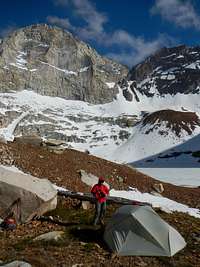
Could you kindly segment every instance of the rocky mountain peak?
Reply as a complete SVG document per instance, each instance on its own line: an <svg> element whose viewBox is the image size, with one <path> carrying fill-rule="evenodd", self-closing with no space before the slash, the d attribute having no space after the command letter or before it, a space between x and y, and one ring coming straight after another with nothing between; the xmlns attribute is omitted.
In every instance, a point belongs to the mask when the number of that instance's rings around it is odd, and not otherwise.
<svg viewBox="0 0 200 267"><path fill-rule="evenodd" d="M56 96L63 97L67 99L87 101L93 103L103 103L111 101L116 95L117 89L114 85L118 80L127 75L128 71L126 67L120 64L101 56L93 49L88 45L76 38L70 33L57 27L51 26L44 24L36 24L20 29L16 31L2 41L0 45L0 90L3 92L14 90L30 89L44 95Z"/></svg>
<svg viewBox="0 0 200 267"><path fill-rule="evenodd" d="M134 66L127 76L120 85L124 91L124 95L127 100L131 101L134 97L139 102L140 100L138 94L144 95L148 97L158 96L171 95L176 95L177 93L184 94L195 94L200 92L200 47L188 47L184 45L175 47L169 48L164 47L138 65Z"/></svg>
<svg viewBox="0 0 200 267"><path fill-rule="evenodd" d="M145 134L147 134L155 129L155 130L159 129L159 133L160 135L164 135L166 136L172 132L176 134L176 136L180 137L183 132L188 135L192 134L196 127L200 128L200 119L195 112L186 112L171 110L160 110L155 112L154 112L145 116L145 117L142 121L142 125L143 127L147 126L149 127Z"/></svg>

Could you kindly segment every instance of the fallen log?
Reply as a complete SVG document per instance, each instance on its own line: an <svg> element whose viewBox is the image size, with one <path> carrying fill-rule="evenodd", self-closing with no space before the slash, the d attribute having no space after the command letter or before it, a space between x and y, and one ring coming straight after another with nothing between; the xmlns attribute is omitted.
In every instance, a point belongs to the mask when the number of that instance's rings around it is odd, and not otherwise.
<svg viewBox="0 0 200 267"><path fill-rule="evenodd" d="M74 199L76 199L82 201L88 201L92 203L95 203L95 197L90 193L86 193L78 192L59 190L58 193L59 196L68 197ZM146 205L150 206L152 205L146 202L142 202L133 200L124 199L126 198L116 197L108 196L107 199L107 203L113 204L128 205L137 205L142 206Z"/></svg>

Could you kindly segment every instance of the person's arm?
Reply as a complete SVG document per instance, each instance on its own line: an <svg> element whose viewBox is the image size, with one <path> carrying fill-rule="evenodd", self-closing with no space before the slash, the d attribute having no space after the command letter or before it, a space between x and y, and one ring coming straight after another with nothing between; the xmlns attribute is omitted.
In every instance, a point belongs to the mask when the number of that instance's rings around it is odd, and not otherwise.
<svg viewBox="0 0 200 267"><path fill-rule="evenodd" d="M104 185L103 192L106 197L109 193L109 190L107 186Z"/></svg>

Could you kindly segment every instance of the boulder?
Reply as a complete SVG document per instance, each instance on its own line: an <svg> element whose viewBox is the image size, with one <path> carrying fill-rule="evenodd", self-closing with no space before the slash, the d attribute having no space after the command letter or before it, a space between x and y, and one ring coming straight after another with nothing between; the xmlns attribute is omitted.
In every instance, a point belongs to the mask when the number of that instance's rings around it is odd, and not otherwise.
<svg viewBox="0 0 200 267"><path fill-rule="evenodd" d="M10 213L14 213L17 223L24 223L29 221L36 216L40 216L46 212L55 209L57 204L57 190L53 186L49 180L45 179L40 179L27 174L27 175L20 172L16 172L10 168L7 168L0 166L0 217L4 218L8 216Z"/></svg>
<svg viewBox="0 0 200 267"><path fill-rule="evenodd" d="M43 140L43 145L50 146L60 146L66 143L62 140L53 139L49 139L44 141Z"/></svg>
<svg viewBox="0 0 200 267"><path fill-rule="evenodd" d="M88 173L84 170L79 170L79 171L81 178L82 182L89 186L93 186L94 184L98 183L99 177L96 176L90 173ZM104 184L109 188L110 188L109 183L108 185L105 181Z"/></svg>
<svg viewBox="0 0 200 267"><path fill-rule="evenodd" d="M153 188L157 193L162 194L164 191L164 187L162 183L156 183L152 186Z"/></svg>

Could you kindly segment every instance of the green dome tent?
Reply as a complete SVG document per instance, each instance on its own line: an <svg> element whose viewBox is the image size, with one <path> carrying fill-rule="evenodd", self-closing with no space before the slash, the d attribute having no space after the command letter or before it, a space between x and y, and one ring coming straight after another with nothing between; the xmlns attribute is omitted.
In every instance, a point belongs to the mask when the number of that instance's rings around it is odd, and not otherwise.
<svg viewBox="0 0 200 267"><path fill-rule="evenodd" d="M180 250L185 247L186 243L182 236L172 227L159 217L157 213L149 206L139 206L127 205L118 209L112 217L110 221L107 225L105 229L104 235L104 239L110 249L118 253L118 255L125 256L135 255L142 256L172 256Z"/></svg>

